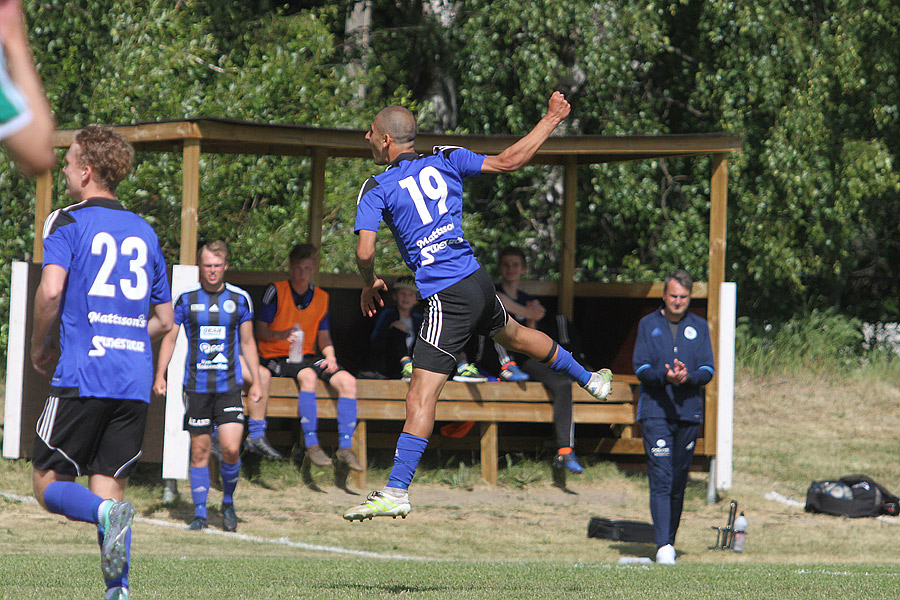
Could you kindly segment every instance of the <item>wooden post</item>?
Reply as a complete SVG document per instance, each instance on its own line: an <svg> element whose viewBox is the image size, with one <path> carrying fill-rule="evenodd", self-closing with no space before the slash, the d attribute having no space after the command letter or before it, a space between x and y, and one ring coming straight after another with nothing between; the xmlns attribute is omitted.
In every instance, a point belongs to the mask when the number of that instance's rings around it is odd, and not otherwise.
<svg viewBox="0 0 900 600"><path fill-rule="evenodd" d="M183 148L183 189L181 223L180 261L182 265L196 265L197 236L199 201L199 161L201 149L200 140L195 138L184 139Z"/></svg>
<svg viewBox="0 0 900 600"><path fill-rule="evenodd" d="M560 268L560 282L558 296L558 312L571 320L574 316L574 272L575 268L577 197L577 160L575 156L566 157L564 169L564 187L562 233L562 258Z"/></svg>
<svg viewBox="0 0 900 600"><path fill-rule="evenodd" d="M313 151L311 171L311 193L308 217L308 241L321 249L322 223L324 212L325 180L326 165L328 156L325 148L315 148Z"/></svg>
<svg viewBox="0 0 900 600"><path fill-rule="evenodd" d="M354 485L363 490L367 484L366 472L367 468L367 428L365 420L359 420L355 431L353 435L353 446L359 462L362 467L362 472L353 472Z"/></svg>
<svg viewBox="0 0 900 600"><path fill-rule="evenodd" d="M50 171L37 176L35 200L35 224L33 246L33 255L32 262L37 263L42 263L43 254L42 232L46 220L52 211L52 172Z"/></svg>
<svg viewBox="0 0 900 600"><path fill-rule="evenodd" d="M491 485L496 485L498 476L498 426L496 422L480 422L481 434L481 464L482 478Z"/></svg>
<svg viewBox="0 0 900 600"><path fill-rule="evenodd" d="M712 154L709 266L707 301L708 310L707 317L709 325L714 357L717 367L719 358L718 337L720 292L721 284L724 280L727 218L727 153ZM715 455L717 433L716 428L718 410L717 375L705 388L704 446L705 454Z"/></svg>

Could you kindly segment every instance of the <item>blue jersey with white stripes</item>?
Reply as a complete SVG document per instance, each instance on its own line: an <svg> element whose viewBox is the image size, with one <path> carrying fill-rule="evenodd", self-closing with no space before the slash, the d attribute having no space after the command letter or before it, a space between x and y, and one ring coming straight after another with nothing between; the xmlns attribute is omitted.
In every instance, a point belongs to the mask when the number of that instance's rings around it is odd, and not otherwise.
<svg viewBox="0 0 900 600"><path fill-rule="evenodd" d="M51 382L51 394L60 397L99 397L149 402L153 378L153 357L147 326L152 305L171 301L165 261L155 232L145 220L127 210L116 199L92 198L52 213L47 219L43 233L44 265L58 265L66 270L67 278L60 306L60 337L61 355Z"/></svg>
<svg viewBox="0 0 900 600"><path fill-rule="evenodd" d="M184 390L199 393L222 393L240 389L243 383L240 359L240 325L253 319L253 305L248 293L239 287L227 283L220 292L208 293L200 284L180 294L174 305L175 325L184 327L188 343L185 367Z"/></svg>
<svg viewBox="0 0 900 600"><path fill-rule="evenodd" d="M703 421L703 387L710 381L714 373L714 362L708 325L705 319L689 311L678 323L674 338L667 318L661 308L643 317L639 323L633 356L633 369L641 384L637 416L639 421L649 418L663 418L673 421L683 421L699 423ZM688 374L688 381L679 385L670 384L666 379L666 364L673 365L676 358L685 364Z"/></svg>
<svg viewBox="0 0 900 600"><path fill-rule="evenodd" d="M382 219L390 229L406 264L414 272L418 291L424 299L475 273L479 266L471 247L464 237L462 226L462 183L464 178L480 175L485 156L458 147L436 147L432 156L406 152L392 162L384 172L369 178L363 186L358 197L355 230L377 231Z"/></svg>

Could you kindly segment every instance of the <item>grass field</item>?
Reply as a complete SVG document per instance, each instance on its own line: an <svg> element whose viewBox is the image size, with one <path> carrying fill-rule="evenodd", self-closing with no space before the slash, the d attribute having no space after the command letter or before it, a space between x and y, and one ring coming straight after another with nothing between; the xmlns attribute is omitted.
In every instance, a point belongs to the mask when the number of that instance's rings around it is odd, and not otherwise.
<svg viewBox="0 0 900 600"><path fill-rule="evenodd" d="M343 509L358 502L367 490L345 490L334 486L328 470L314 472L316 485L306 487L293 464L263 464L253 479L240 481L236 502L241 521L237 535L220 533L219 492L211 493L210 533L185 530L193 508L183 499L172 506L161 506L158 475L144 467L127 492L140 513L133 538L132 598L503 598L900 598L900 520L846 519L815 515L765 498L772 490L801 501L811 480L858 472L867 473L896 493L900 488L900 464L896 459L900 390L888 381L797 376L769 377L763 384L747 373L739 375L736 394L735 483L716 506L706 506L706 474L692 474L678 545L678 566L616 565L622 556L651 556L655 548L648 545L615 543L585 537L590 516L648 520L646 476L622 471L610 463L591 461L582 478L569 477L567 490L553 486L549 466L519 455L500 471L503 484L496 488L477 483L472 470L453 468L425 472L412 489L413 512L407 519L348 524L339 517ZM93 527L47 514L33 504L6 497L0 500L0 598L103 598ZM751 525L745 554L708 550L715 540L714 526L725 524L729 499L736 499ZM0 461L0 491L22 497L30 495L30 465L24 461ZM369 472L373 488L383 482L385 471Z"/></svg>
<svg viewBox="0 0 900 600"><path fill-rule="evenodd" d="M234 600L252 598L291 599L377 598L466 599L548 599L621 598L699 599L726 598L783 600L832 597L882 599L897 598L898 571L887 567L836 566L827 568L808 568L780 565L687 565L669 569L641 566L616 566L602 563L486 562L419 563L325 558L309 555L289 558L252 555L245 558L177 557L152 556L136 559L135 566L141 574L133 579L132 597L152 599L184 598ZM87 590L96 589L96 562L83 555L62 561L33 555L5 556L0 570L2 598L99 598L101 594ZM34 585L39 572L41 584Z"/></svg>

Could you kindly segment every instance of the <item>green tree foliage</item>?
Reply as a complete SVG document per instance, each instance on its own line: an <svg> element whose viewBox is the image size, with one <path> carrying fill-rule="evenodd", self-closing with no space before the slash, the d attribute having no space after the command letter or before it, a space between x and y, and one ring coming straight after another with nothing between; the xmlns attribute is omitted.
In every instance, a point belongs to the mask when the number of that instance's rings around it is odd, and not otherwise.
<svg viewBox="0 0 900 600"><path fill-rule="evenodd" d="M655 77L654 67L662 61L668 45L663 14L646 3L542 2L505 3L494 1L472 0L461 3L451 44L460 49L456 63L460 94L460 125L463 130L482 133L526 133L541 116L551 91L561 89L574 105L571 118L560 130L567 134L654 134L670 132L665 119L672 101ZM578 213L577 277L588 280L633 280L656 279L659 269L685 263L699 274L705 272L705 250L698 256L693 251L706 248L704 225L708 211L707 176L685 175L689 163L656 162L652 163L601 165L581 168ZM474 188L470 206L495 216L488 222L490 242L478 248L488 263L498 247L511 242L530 248L535 272L544 276L556 277L560 255L559 224L562 188L560 169L530 168L515 174L492 179Z"/></svg>
<svg viewBox="0 0 900 600"><path fill-rule="evenodd" d="M88 123L125 124L197 117L220 117L278 123L356 127L368 126L365 106L354 100L354 87L369 80L370 72L348 76L330 28L338 13L334 7L312 8L287 14L262 2L243 3L94 0L80 3L58 2L32 3L27 7L33 53L59 128L79 127ZM228 157L203 154L201 170L200 238L228 240L234 250L233 266L240 268L276 269L284 267L287 250L306 236L309 188L309 159L305 157ZM138 153L133 174L119 187L119 197L156 227L168 260L178 262L182 170L180 154ZM29 259L33 241L34 184L8 168L0 172L0 188L4 193L0 266L0 344L5 350L10 260ZM350 270L355 242L347 215L370 169L359 163L334 159L327 183L324 268ZM54 190L54 208L68 204L60 180Z"/></svg>
<svg viewBox="0 0 900 600"><path fill-rule="evenodd" d="M897 311L896 220L888 217L898 210L898 174L892 163L897 151L897 97L894 89L898 74L898 18L895 5L888 2L782 2L754 3L708 2L703 5L693 46L699 59L692 102L708 113L719 128L745 132L745 151L735 159L729 185L731 204L729 251L731 275L756 293L745 302L745 310L766 312L806 303L823 306L835 304L857 314L880 317ZM853 282L871 284L860 292Z"/></svg>
<svg viewBox="0 0 900 600"><path fill-rule="evenodd" d="M33 42L60 127L77 127L89 122L118 124L198 117L219 117L266 122L332 126L363 126L352 92L354 83L345 74L329 26L338 12L333 8L302 10L289 15L269 8L266 3L166 2L158 0L149 4L137 1L77 3L41 4L31 21L47 23ZM304 157L244 157L203 155L200 218L200 237L225 239L233 244L235 266L247 268L280 268L289 246L306 234L309 188L309 160ZM157 226L168 259L177 259L180 231L181 170L180 155L141 154L133 176L119 190L129 205ZM335 204L346 206L362 179L338 178L329 189L326 210L329 215L336 213ZM42 51L64 47L66 59ZM66 46L66 39L84 39L80 44ZM329 248L346 250L347 243ZM64 206L66 200L58 195L57 203Z"/></svg>
<svg viewBox="0 0 900 600"><path fill-rule="evenodd" d="M565 3L535 0L511 4L492 0L466 0L456 4L453 23L441 33L441 46L455 48L448 70L458 89L459 131L486 133L524 133L539 117L550 91L561 88L573 102L573 116L562 130L572 134L645 134L732 131L744 134L744 151L731 157L729 175L729 251L726 278L738 281L743 312L791 315L797 306L837 306L858 315L876 319L897 312L897 220L882 216L896 213L900 181L893 163L897 150L898 18L893 2L749 2L695 0L600 3L577 0ZM579 193L577 262L580 279L652 280L673 266L684 266L700 278L706 278L710 163L705 159L602 165L582 168ZM529 247L540 276L554 278L559 248L560 172L534 167L517 174L488 179L471 188L469 207L483 215L484 235L475 238L480 254L489 264L498 246L512 242ZM402 47L395 47L392 64L401 64Z"/></svg>

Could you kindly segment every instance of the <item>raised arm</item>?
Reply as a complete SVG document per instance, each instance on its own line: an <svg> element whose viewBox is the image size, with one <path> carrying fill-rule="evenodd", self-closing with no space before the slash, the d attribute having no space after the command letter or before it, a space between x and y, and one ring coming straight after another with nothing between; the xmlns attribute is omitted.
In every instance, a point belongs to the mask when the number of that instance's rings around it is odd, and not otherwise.
<svg viewBox="0 0 900 600"><path fill-rule="evenodd" d="M555 129L568 115L571 109L563 94L557 91L551 95L548 105L548 111L544 116L530 132L496 156L486 156L482 166L482 173L498 173L515 171L527 164L541 146L550 136Z"/></svg>

